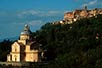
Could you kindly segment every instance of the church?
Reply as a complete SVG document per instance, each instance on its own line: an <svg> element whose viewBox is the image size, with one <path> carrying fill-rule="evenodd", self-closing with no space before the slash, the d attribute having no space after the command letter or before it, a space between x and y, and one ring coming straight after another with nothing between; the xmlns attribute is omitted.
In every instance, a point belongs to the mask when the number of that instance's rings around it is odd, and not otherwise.
<svg viewBox="0 0 102 68"><path fill-rule="evenodd" d="M20 39L15 42L11 45L11 50L10 54L7 55L7 62L41 62L41 53L42 53L40 48L41 44L38 43L32 39L32 32L30 31L30 27L27 25L25 25L24 29L21 33L20 35Z"/></svg>

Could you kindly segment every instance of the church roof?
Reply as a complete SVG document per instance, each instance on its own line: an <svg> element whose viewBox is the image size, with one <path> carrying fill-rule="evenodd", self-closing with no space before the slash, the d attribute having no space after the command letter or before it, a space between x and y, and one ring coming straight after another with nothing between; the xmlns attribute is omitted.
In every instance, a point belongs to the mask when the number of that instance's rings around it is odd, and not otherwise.
<svg viewBox="0 0 102 68"><path fill-rule="evenodd" d="M25 25L24 30L20 33L23 34L27 34L27 35L31 34L30 27L27 25Z"/></svg>
<svg viewBox="0 0 102 68"><path fill-rule="evenodd" d="M21 34L28 34L29 36L30 32L26 31L22 31L24 32L21 32Z"/></svg>

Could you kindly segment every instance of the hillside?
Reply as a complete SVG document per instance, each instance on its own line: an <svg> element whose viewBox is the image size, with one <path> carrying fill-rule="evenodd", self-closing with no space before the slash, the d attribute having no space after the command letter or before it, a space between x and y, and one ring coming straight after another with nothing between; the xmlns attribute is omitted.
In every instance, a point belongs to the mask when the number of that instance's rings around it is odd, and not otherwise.
<svg viewBox="0 0 102 68"><path fill-rule="evenodd" d="M41 29L35 32L33 32L33 37L36 37L36 41L37 41L42 44L41 48L45 51L44 54L44 58L42 58L42 61L47 62L47 64L35 64L30 67L26 67L29 68L33 67L36 68L102 68L102 15L97 15L97 16L90 18L85 18L77 21L72 24L56 24L48 23L42 26ZM12 42L8 40L9 41L4 41L0 43L0 61L6 61L6 57L10 50L10 46L12 43Z"/></svg>
<svg viewBox="0 0 102 68"><path fill-rule="evenodd" d="M37 41L43 44L42 48L46 50L45 54L44 55L46 58L43 59L46 61L52 62L48 64L48 68L56 68L54 67L63 68L90 68L88 67L95 68L101 68L102 66L102 15L98 15L98 16L90 18L85 18L77 21L72 24L68 25L70 24L66 24L60 25L62 24L57 24L53 25L52 23L48 23L41 27L42 28L34 33L34 34L37 38Z"/></svg>

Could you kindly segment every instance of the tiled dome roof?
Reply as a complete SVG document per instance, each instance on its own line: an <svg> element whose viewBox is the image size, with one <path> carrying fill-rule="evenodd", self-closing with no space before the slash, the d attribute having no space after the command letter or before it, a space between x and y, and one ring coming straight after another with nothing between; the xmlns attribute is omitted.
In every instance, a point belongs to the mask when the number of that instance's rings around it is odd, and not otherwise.
<svg viewBox="0 0 102 68"><path fill-rule="evenodd" d="M30 32L28 31L24 31L20 33L23 34L28 34L29 36Z"/></svg>
<svg viewBox="0 0 102 68"><path fill-rule="evenodd" d="M21 32L21 34L25 34L29 35L31 32L28 25L25 25L24 29L25 30Z"/></svg>

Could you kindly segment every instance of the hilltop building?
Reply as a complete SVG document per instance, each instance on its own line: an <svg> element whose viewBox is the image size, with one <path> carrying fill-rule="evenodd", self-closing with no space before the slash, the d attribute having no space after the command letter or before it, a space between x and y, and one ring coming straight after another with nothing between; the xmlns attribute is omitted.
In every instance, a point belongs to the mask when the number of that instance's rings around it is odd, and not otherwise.
<svg viewBox="0 0 102 68"><path fill-rule="evenodd" d="M7 55L7 61L10 62L41 62L41 52L40 45L42 45L36 42L37 41L32 40L32 31L31 33L30 29L28 25L25 25L24 30L21 32L20 39L12 44L11 46L11 50L10 54Z"/></svg>
<svg viewBox="0 0 102 68"><path fill-rule="evenodd" d="M56 23L53 23L56 24L58 23L63 24L72 24L74 22L83 18L89 18L95 16L99 15L97 14L102 14L102 9L101 8L97 8L90 10L87 9L87 6L86 6L82 9L77 9L71 12L68 12L64 14L64 19Z"/></svg>

